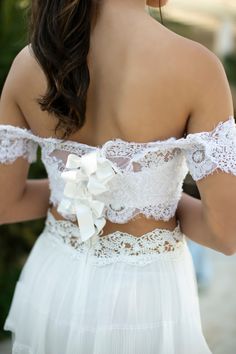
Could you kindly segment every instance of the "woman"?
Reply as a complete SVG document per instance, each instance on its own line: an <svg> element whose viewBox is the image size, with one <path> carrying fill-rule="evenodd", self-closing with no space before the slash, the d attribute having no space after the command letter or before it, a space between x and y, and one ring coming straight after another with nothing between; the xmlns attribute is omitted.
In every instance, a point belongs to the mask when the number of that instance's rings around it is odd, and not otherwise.
<svg viewBox="0 0 236 354"><path fill-rule="evenodd" d="M34 0L32 4L32 31L31 46L24 48L14 60L3 90L0 109L1 135L1 224L47 217L45 228L37 240L20 276L5 327L14 333L13 353L54 354L208 354L210 350L203 336L192 260L186 244L185 235L198 243L228 255L235 253L236 245L235 235L236 221L233 214L236 207L236 146L232 99L223 67L215 55L202 46L175 34L151 18L145 10L145 0L104 0L97 2L85 0ZM48 180L27 180L28 165L35 161L38 145L42 150L42 159L48 173ZM197 182L201 197L199 201L182 193L182 183L188 171ZM167 1L153 1L147 4L161 7Z"/></svg>

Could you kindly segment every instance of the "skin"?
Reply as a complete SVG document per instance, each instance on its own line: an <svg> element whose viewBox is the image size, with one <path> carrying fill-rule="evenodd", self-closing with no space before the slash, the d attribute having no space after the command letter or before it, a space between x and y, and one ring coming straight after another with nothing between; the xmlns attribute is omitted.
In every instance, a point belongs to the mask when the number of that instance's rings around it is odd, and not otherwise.
<svg viewBox="0 0 236 354"><path fill-rule="evenodd" d="M88 59L91 81L88 93L86 120L84 127L68 139L95 146L118 137L128 141L145 142L167 139L171 137L181 138L185 132L190 133L212 130L219 121L226 120L233 114L233 104L228 82L222 65L216 56L200 44L173 33L149 16L145 10L146 0L102 0L96 24L91 34L91 44ZM179 203L176 215L168 221L149 219L142 216L125 224L114 224L108 221L104 229L104 235L115 230L125 231L137 236L157 228L173 230L176 226L178 217L183 232L194 241L227 254L233 254L236 249L235 231L236 221L234 214L236 207L236 176L222 173L218 173L197 182L201 197L200 201L188 196L184 193ZM0 124L11 124L31 129L33 133L43 137L53 136L56 119L40 109L34 100L44 93L47 85L45 77L41 69L26 47L18 55L14 61L5 84L0 105ZM0 167L0 187L0 197L2 201L0 209L0 223L7 223L44 217L49 206L49 189L47 180L27 181L28 165L24 159L18 159L14 164ZM54 207L51 211L58 220L62 218ZM156 6L157 2L148 1L147 5ZM224 187L230 185L230 191ZM162 6L167 2L163 1Z"/></svg>

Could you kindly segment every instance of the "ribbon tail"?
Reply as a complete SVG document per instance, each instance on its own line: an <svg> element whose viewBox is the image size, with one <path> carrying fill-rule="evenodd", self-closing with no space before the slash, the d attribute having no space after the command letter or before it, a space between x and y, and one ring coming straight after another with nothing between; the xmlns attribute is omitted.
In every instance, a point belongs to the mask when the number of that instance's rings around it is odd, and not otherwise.
<svg viewBox="0 0 236 354"><path fill-rule="evenodd" d="M99 218L95 220L95 225L97 229L97 233L99 234L101 232L104 227L106 223L106 219L103 217L104 218Z"/></svg>
<svg viewBox="0 0 236 354"><path fill-rule="evenodd" d="M76 169L80 167L80 157L74 154L69 154L67 159L66 168L72 169Z"/></svg>
<svg viewBox="0 0 236 354"><path fill-rule="evenodd" d="M92 210L93 214L95 218L95 221L97 218L101 218L103 216L103 212L105 204L102 202L97 200L94 200L90 201L90 207Z"/></svg>
<svg viewBox="0 0 236 354"><path fill-rule="evenodd" d="M93 236L96 231L94 224L93 216L91 210L88 206L81 204L79 204L76 209L76 214L79 225L79 227L81 239L84 242L88 240L89 238Z"/></svg>

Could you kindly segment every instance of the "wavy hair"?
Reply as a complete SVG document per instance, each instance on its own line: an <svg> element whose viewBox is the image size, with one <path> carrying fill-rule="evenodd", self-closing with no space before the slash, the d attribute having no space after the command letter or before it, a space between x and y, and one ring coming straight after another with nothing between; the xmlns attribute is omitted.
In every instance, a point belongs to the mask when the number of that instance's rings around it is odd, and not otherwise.
<svg viewBox="0 0 236 354"><path fill-rule="evenodd" d="M161 0L158 0L159 7L160 19L162 24L164 25L163 15L162 10L161 4Z"/></svg>
<svg viewBox="0 0 236 354"><path fill-rule="evenodd" d="M65 138L82 127L85 121L86 103L87 92L90 82L90 76L87 61L87 57L90 45L90 37L93 14L92 0L32 0L31 8L30 37L31 47L37 60L45 73L47 80L47 91L45 95L37 99L42 110L53 114L59 119L54 133L63 132L62 137Z"/></svg>

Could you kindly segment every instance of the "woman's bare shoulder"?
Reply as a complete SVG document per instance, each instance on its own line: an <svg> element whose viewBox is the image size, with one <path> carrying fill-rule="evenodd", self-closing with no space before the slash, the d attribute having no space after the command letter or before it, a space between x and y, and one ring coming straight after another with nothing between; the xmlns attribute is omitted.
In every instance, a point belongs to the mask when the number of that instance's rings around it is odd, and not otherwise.
<svg viewBox="0 0 236 354"><path fill-rule="evenodd" d="M13 71L17 74L21 72L23 74L29 77L31 76L32 70L34 73L41 70L40 66L38 63L31 47L31 45L28 45L23 48L20 51L13 60L11 68L11 71Z"/></svg>
<svg viewBox="0 0 236 354"><path fill-rule="evenodd" d="M177 65L185 66L186 69L200 69L203 73L205 70L209 71L210 67L214 69L222 69L222 65L220 60L215 53L214 53L208 48L202 44L198 42L180 35L165 27L163 27L162 32L162 46L165 48L168 55L174 57ZM197 70L192 70L195 72ZM158 46L157 49L158 52Z"/></svg>
<svg viewBox="0 0 236 354"><path fill-rule="evenodd" d="M163 76L167 80L172 78L172 85L178 84L184 85L185 89L193 88L193 83L198 90L202 88L211 89L214 85L215 80L225 81L226 79L224 68L219 58L209 49L200 43L182 36L163 26L159 23L150 26L147 36L148 40L146 40L144 45L145 47L144 59L148 67L152 71L158 72L158 77Z"/></svg>
<svg viewBox="0 0 236 354"><path fill-rule="evenodd" d="M21 97L23 93L26 94L28 92L32 94L34 92L39 92L46 87L45 76L40 66L35 57L32 49L30 45L27 45L17 54L12 63L6 82L7 88L13 92L15 98Z"/></svg>
<svg viewBox="0 0 236 354"><path fill-rule="evenodd" d="M210 92L221 88L221 91L227 91L229 95L229 86L228 81L223 64L216 54L202 44L193 40L186 38L167 29L163 33L163 39L165 51L166 67L168 67L168 72L175 75L174 77L180 79L175 82L184 84L187 91L190 96L193 95L194 102L196 102L196 97L201 98L205 92L208 96Z"/></svg>
<svg viewBox="0 0 236 354"><path fill-rule="evenodd" d="M4 84L1 97L1 107L4 108L4 114L9 120L9 115L13 116L16 111L20 112L21 120L27 122L27 126L31 126L33 119L35 119L41 111L37 103L37 99L45 93L47 89L47 81L45 75L36 59L30 46L25 46L15 57L12 62L11 66ZM10 107L12 107L10 113L9 111Z"/></svg>
<svg viewBox="0 0 236 354"><path fill-rule="evenodd" d="M176 71L180 78L179 83L184 85L185 92L191 107L191 119L189 120L188 131L193 133L197 131L206 130L210 129L218 123L218 121L226 119L229 115L233 115L233 107L232 96L228 79L223 64L216 54L203 45L197 42L175 34L170 36L172 39L172 46L169 55L175 58Z"/></svg>

